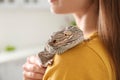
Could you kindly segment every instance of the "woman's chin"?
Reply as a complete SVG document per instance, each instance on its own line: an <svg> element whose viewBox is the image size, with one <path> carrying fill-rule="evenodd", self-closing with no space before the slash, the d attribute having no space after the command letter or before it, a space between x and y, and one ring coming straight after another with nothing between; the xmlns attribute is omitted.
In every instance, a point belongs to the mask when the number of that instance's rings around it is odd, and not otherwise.
<svg viewBox="0 0 120 80"><path fill-rule="evenodd" d="M63 12L56 10L51 9L51 12L54 14L65 14Z"/></svg>
<svg viewBox="0 0 120 80"><path fill-rule="evenodd" d="M59 9L55 9L51 8L50 11L54 14L67 14L70 13L64 10Z"/></svg>

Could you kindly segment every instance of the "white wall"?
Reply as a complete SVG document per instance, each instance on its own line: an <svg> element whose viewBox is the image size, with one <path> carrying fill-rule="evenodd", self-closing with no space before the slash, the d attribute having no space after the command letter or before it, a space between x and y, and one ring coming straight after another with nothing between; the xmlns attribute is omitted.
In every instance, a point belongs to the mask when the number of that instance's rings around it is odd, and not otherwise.
<svg viewBox="0 0 120 80"><path fill-rule="evenodd" d="M57 15L53 14L48 10L28 9L24 10L26 9L9 9L7 10L0 10L0 51L4 49L6 45L13 45L17 47L18 48L24 48L31 47L45 43L48 38L49 35L53 32L65 26L67 26L70 18L69 19L68 15Z"/></svg>
<svg viewBox="0 0 120 80"><path fill-rule="evenodd" d="M7 62L3 64L0 64L0 80L23 80L23 76L22 71L23 73L22 65L25 63L26 59L24 58L22 59L18 60L20 59L13 61Z"/></svg>

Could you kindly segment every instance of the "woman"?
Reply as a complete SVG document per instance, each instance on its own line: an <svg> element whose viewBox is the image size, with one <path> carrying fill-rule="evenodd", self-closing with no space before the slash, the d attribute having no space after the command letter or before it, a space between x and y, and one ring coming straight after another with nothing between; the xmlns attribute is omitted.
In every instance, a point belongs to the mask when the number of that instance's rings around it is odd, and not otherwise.
<svg viewBox="0 0 120 80"><path fill-rule="evenodd" d="M29 58L26 62L23 67L24 71L24 80L120 80L120 36L119 38L120 32L120 0L50 0L49 2L51 6L51 10L53 13L60 14L65 14L69 13L73 14L74 17L76 21L78 27L83 31L86 41L84 41L80 44L73 48L67 51L62 55L55 55L53 64L47 67L47 69L41 66L40 66L38 62L37 64L38 58L34 56Z"/></svg>

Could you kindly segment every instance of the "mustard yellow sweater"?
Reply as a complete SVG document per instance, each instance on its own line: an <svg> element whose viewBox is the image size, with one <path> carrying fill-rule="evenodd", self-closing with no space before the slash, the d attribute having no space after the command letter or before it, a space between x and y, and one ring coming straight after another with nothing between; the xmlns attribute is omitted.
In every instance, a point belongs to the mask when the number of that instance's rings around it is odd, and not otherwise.
<svg viewBox="0 0 120 80"><path fill-rule="evenodd" d="M97 34L98 33L95 33L91 35L89 40L88 41L84 41L80 44L73 48L65 52L64 54L60 55L55 55L54 59L54 63L48 67L45 74L43 78L43 80L115 80L115 73L112 61L107 51L104 47Z"/></svg>

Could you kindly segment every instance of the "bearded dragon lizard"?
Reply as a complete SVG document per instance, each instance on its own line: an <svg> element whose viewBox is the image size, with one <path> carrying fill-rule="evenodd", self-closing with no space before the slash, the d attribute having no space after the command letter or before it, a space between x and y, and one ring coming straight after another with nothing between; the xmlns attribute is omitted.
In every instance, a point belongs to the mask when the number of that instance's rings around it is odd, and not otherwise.
<svg viewBox="0 0 120 80"><path fill-rule="evenodd" d="M42 66L47 67L48 64L52 64L52 59L56 53L57 54L59 55L72 48L73 47L74 47L78 44L82 42L84 40L83 33L78 27L70 26L68 27L67 27L59 31L55 32L51 35L49 40L47 42L45 46L44 50L39 53L38 54L39 60L40 58L40 64L41 62Z"/></svg>

